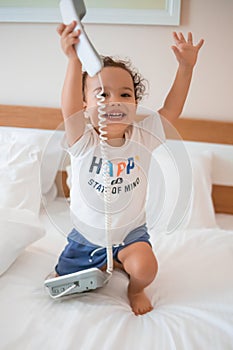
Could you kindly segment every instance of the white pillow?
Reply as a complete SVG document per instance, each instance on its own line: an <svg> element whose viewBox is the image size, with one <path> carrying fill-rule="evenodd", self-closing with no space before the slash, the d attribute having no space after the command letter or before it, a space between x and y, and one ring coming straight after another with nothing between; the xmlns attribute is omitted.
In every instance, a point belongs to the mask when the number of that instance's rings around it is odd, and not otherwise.
<svg viewBox="0 0 233 350"><path fill-rule="evenodd" d="M9 208L26 209L31 211L35 214L38 215L40 207L41 195L39 174L40 172L40 164L39 157L40 153L37 147L5 139L1 136L0 141L0 208Z"/></svg>
<svg viewBox="0 0 233 350"><path fill-rule="evenodd" d="M146 207L147 211L147 221L149 229L154 228L159 232L165 231L170 233L177 229L210 228L217 227L212 199L211 195L212 185L211 173L212 169L212 153L208 151L197 153L187 152L180 142L180 147L172 154L170 144L167 150L162 147L158 148L154 153L149 176L149 187L147 203Z"/></svg>
<svg viewBox="0 0 233 350"><path fill-rule="evenodd" d="M12 264L25 248L35 241L41 238L45 233L44 229L41 226L36 216L32 212L25 209L0 209L0 275L2 275Z"/></svg>
<svg viewBox="0 0 233 350"><path fill-rule="evenodd" d="M212 152L204 150L202 154L191 154L191 161L193 169L193 199L191 204L190 213L186 227L191 229L206 228L212 228L217 227L215 212L212 199L212 172L213 156Z"/></svg>
<svg viewBox="0 0 233 350"><path fill-rule="evenodd" d="M49 195L51 198L51 192L55 199L57 193L55 185L55 178L61 162L62 156L65 154L61 146L61 141L64 135L64 131L56 130L44 130L23 128L9 127L0 127L0 138L3 137L11 141L23 143L37 146L42 154L41 161L41 167L40 171L41 179L41 190L43 195Z"/></svg>

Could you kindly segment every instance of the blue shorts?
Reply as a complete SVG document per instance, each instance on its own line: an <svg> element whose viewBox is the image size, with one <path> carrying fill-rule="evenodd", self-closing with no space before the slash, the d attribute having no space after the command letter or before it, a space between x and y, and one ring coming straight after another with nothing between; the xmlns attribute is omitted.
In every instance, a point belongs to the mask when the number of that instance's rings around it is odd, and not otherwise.
<svg viewBox="0 0 233 350"><path fill-rule="evenodd" d="M64 250L60 256L57 264L55 268L58 275L64 275L84 270L90 268L96 267L97 268L101 268L107 264L106 248L94 244L85 239L77 230L73 229L68 236L68 243ZM142 225L129 233L122 244L116 245L113 246L113 259L120 263L118 256L119 251L123 249L127 246L136 242L147 242L151 246L149 239L150 237L147 231L146 225Z"/></svg>

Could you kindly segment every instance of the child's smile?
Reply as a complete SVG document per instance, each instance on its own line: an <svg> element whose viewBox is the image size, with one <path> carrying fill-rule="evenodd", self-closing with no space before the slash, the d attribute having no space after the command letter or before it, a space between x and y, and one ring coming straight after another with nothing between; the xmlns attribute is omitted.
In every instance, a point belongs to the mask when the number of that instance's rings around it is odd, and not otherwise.
<svg viewBox="0 0 233 350"><path fill-rule="evenodd" d="M103 83L104 91L102 95L104 98L103 104L105 105L103 117L106 117L106 125L108 133L108 138L123 137L126 130L130 124L132 124L136 111L136 106L137 106L135 98L133 81L131 75L124 69L117 67L105 67L101 72L101 78ZM94 76L93 78L88 77L86 83L86 96L85 109L89 111L91 122L94 126L96 128L98 124L98 108L97 104L98 100L97 95L101 92L101 88L98 76Z"/></svg>
<svg viewBox="0 0 233 350"><path fill-rule="evenodd" d="M105 118L111 121L118 121L118 122L125 118L127 115L127 114L119 110L113 110L113 111L106 113L103 115Z"/></svg>

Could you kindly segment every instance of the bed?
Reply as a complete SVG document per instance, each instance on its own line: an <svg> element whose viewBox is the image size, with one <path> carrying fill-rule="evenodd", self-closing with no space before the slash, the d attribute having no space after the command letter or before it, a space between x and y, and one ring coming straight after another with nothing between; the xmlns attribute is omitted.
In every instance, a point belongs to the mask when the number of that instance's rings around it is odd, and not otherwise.
<svg viewBox="0 0 233 350"><path fill-rule="evenodd" d="M126 294L128 277L121 271L115 270L112 278L105 287L78 297L56 300L50 298L43 286L44 279L53 269L58 256L66 243L66 235L72 227L69 214L69 162L59 145L63 133L61 111L56 108L0 105L0 137L1 141L0 170L0 236L0 292L1 328L0 348L4 350L38 349L83 350L101 349L105 350L130 349L162 349L195 350L199 349L228 350L233 349L233 200L233 123L185 118L181 118L176 125L176 130L182 138L189 155L193 172L193 196L186 220L170 234L165 231L166 216L161 215L155 221L156 201L161 194L152 191L152 198L148 198L148 216L151 241L159 262L159 273L147 290L154 307L153 311L143 316L135 316L131 311ZM172 183L171 192L175 186L172 168L168 165L166 155L160 154L160 167L164 166L168 186ZM166 131L168 139L174 142L174 129ZM173 210L169 198L163 207L168 211Z"/></svg>

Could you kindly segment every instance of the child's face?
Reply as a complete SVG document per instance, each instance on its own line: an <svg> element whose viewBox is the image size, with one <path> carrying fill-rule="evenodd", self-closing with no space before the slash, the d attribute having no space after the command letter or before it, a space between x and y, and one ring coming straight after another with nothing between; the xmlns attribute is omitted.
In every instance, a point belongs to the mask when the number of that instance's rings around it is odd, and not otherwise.
<svg viewBox="0 0 233 350"><path fill-rule="evenodd" d="M105 114L108 136L110 138L123 137L126 129L133 121L136 111L137 104L136 104L133 81L131 75L124 69L117 67L105 67L101 72L101 77L104 88L104 93L101 95L105 97L104 105L106 105L104 110ZM86 85L85 89L86 97L86 101L84 107L88 112L93 126L98 129L98 121L97 100L96 96L101 90L101 88L98 76L90 77L88 76L86 80Z"/></svg>

